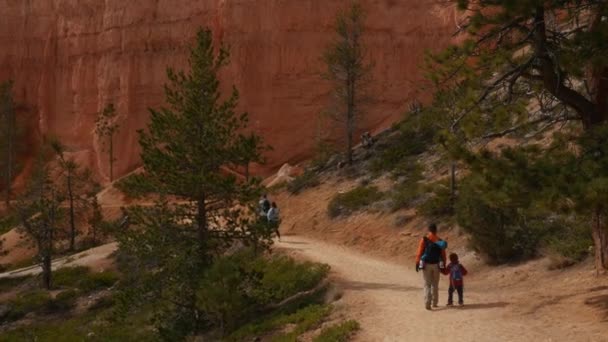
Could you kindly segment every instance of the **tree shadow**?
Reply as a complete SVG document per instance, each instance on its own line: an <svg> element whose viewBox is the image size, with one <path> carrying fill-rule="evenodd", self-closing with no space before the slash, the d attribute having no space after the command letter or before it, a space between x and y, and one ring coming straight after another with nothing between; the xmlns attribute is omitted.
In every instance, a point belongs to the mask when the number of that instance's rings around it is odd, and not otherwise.
<svg viewBox="0 0 608 342"><path fill-rule="evenodd" d="M587 298L584 303L602 312L603 316L603 320L604 322L608 322L608 294L604 295L600 295Z"/></svg>
<svg viewBox="0 0 608 342"><path fill-rule="evenodd" d="M299 241L289 241L283 240L279 243L291 245L307 245L310 243Z"/></svg>
<svg viewBox="0 0 608 342"><path fill-rule="evenodd" d="M597 286L599 287L595 287L588 290L590 292L597 292L605 290L608 290L608 286Z"/></svg>
<svg viewBox="0 0 608 342"><path fill-rule="evenodd" d="M346 290L362 291L369 290L388 290L402 292L416 291L420 291L422 288L410 286L385 283L362 282L354 281L341 281L341 287Z"/></svg>
<svg viewBox="0 0 608 342"><path fill-rule="evenodd" d="M466 304L463 306L454 306L454 308L461 310L469 310L484 309L503 308L509 305L510 305L510 303L504 302L496 302L492 303L480 303Z"/></svg>

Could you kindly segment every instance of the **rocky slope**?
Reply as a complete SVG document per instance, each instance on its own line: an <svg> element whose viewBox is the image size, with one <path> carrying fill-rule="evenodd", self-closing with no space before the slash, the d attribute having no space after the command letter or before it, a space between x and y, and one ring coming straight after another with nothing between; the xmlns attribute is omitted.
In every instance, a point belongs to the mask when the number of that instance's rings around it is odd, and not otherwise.
<svg viewBox="0 0 608 342"><path fill-rule="evenodd" d="M241 108L251 113L253 130L263 135L274 150L270 152L268 165L258 171L264 173L287 161L296 162L310 155L316 128L316 116L323 108L327 87L318 76L322 68L318 57L331 37L332 17L344 1L330 0L34 0L26 1L0 0L0 82L10 78L16 81L15 94L20 106L20 114L28 118L29 153L41 135L54 135L60 138L80 161L93 168L102 179L106 178L108 164L94 135L94 120L108 101L117 104L121 129L118 138L116 173L122 175L137 167L139 162L136 130L145 126L149 108L162 104L166 66L184 67L189 42L199 26L210 26L218 37L230 45L233 58L224 75L226 86L235 84L242 94ZM376 61L370 93L375 96L361 129L378 129L386 126L400 116L409 101L416 97L416 84L422 74L418 68L425 49L436 49L448 44L455 29L454 9L431 2L415 0L364 0L368 15L367 40L370 54Z"/></svg>

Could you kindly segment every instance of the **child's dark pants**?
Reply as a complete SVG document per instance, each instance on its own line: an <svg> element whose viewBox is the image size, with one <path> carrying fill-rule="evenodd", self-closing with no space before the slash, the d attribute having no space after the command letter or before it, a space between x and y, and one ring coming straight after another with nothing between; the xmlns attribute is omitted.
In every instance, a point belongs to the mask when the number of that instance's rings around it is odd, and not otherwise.
<svg viewBox="0 0 608 342"><path fill-rule="evenodd" d="M448 304L453 304L453 295L455 291L458 293L458 302L459 304L463 304L463 286L454 286L450 285L448 292Z"/></svg>

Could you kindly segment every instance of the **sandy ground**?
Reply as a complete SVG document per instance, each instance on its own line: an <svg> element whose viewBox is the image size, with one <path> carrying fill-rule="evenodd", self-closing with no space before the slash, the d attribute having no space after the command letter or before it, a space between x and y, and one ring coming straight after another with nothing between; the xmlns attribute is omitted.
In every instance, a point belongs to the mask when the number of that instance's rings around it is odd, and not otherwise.
<svg viewBox="0 0 608 342"><path fill-rule="evenodd" d="M559 310L552 315L536 310L521 312L529 306L519 305L526 302L528 297L536 296L529 281L524 289L514 288L492 287L491 281L480 287L479 280L465 290L466 306L451 308L441 307L431 312L424 310L421 274L400 264L371 257L350 249L296 236L287 236L278 244L279 248L314 261L330 264L336 283L343 289L342 305L348 312L347 316L357 319L362 324L362 330L356 337L356 341L555 341L608 341L608 321L586 319L587 312L578 312L574 310ZM604 293L608 287L580 289L580 296L592 296L594 291ZM440 304L446 303L447 281L444 276L441 283ZM553 298L553 304L558 305L560 301Z"/></svg>

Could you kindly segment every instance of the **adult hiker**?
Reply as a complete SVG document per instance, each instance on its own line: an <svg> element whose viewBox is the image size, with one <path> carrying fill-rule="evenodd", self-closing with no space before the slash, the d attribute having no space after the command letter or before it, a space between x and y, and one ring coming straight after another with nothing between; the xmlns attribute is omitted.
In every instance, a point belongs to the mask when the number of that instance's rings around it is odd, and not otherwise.
<svg viewBox="0 0 608 342"><path fill-rule="evenodd" d="M267 216L267 214L271 207L271 204L269 200L268 199L266 194L263 194L262 197L259 202L259 208L260 216Z"/></svg>
<svg viewBox="0 0 608 342"><path fill-rule="evenodd" d="M438 288L440 276L446 264L446 253L447 243L439 238L437 234L437 228L436 224L432 223L428 227L428 234L420 240L416 257L416 272L423 271L425 308L431 311L431 305L438 308Z"/></svg>
<svg viewBox="0 0 608 342"><path fill-rule="evenodd" d="M276 234L280 242L281 239L279 230L280 222L280 213L278 208L276 202L272 202L272 204L270 208L267 213L267 216L268 222L275 231Z"/></svg>

